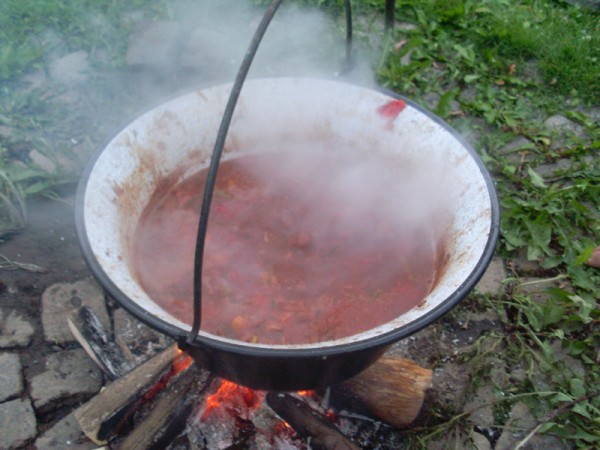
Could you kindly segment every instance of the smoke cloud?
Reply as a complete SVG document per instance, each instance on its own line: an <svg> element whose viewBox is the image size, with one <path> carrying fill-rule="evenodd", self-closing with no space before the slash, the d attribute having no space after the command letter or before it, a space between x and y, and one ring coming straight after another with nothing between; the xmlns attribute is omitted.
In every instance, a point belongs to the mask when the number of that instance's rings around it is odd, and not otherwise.
<svg viewBox="0 0 600 450"><path fill-rule="evenodd" d="M233 81L266 7L249 1L231 0L207 0L191 1L183 0L173 4L170 11L171 19L162 25L162 30L156 30L157 24L142 22L133 25L138 30L132 37L127 60L137 69L138 79L133 84L134 88L147 91L146 98L164 97L175 91L207 84ZM275 15L261 43L249 73L249 77L296 76L337 77L346 64L345 33L339 17L332 17L320 10L302 6L292 2L284 2ZM355 41L353 45L354 64L343 74L343 78L365 85L374 85L374 79L366 51ZM167 45L163 36L173 41L168 50L169 55L157 63L155 53ZM140 48L140 52L148 56L140 58L132 47Z"/></svg>

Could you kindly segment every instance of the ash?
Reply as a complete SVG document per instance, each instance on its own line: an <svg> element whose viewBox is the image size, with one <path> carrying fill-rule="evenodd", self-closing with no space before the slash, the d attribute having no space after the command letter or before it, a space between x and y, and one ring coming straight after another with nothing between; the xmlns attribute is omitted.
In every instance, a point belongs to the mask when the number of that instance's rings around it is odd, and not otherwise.
<svg viewBox="0 0 600 450"><path fill-rule="evenodd" d="M237 398L230 397L217 406L200 405L198 411L190 416L185 433L169 445L168 450L182 450L186 449L199 450L260 450L268 448L278 450L311 450L310 438L302 438L263 401L265 393L259 393L260 402L252 404L247 404ZM379 421L366 416L345 410L333 410L329 401L329 388L322 397L302 396L303 400L312 408L328 416L341 432L351 439L361 448L371 450L394 450L403 447L403 438L399 431Z"/></svg>
<svg viewBox="0 0 600 450"><path fill-rule="evenodd" d="M375 450L394 450L405 447L405 443L399 431L381 422L368 417L344 411L338 413L336 424L342 433L349 437L359 446L364 449Z"/></svg>
<svg viewBox="0 0 600 450"><path fill-rule="evenodd" d="M267 448L279 450L309 450L310 448L305 442L296 436L295 432L287 425L263 402L258 408L231 408L228 404L223 404L209 411L204 407L188 421L186 437L187 442L185 447L179 447L171 446L169 450L179 450L179 448L186 448L194 450L215 449L221 450L232 449L238 449L259 450Z"/></svg>

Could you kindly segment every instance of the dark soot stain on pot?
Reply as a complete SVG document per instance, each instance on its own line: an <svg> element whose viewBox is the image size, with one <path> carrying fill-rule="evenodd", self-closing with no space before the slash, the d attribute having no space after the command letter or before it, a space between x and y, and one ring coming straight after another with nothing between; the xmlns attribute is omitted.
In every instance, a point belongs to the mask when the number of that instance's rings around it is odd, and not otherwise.
<svg viewBox="0 0 600 450"><path fill-rule="evenodd" d="M402 184L404 178L386 162L375 160L358 151L322 151L268 153L242 156L221 163L213 198L204 255L202 329L209 333L242 341L269 344L305 344L346 337L386 323L420 304L433 287L447 260L442 234L427 213L414 214L418 187ZM176 184L163 185L153 195L138 224L133 245L133 265L140 284L156 303L183 322L190 323L193 315L192 297L193 275L192 271L198 220L206 174L203 170Z"/></svg>

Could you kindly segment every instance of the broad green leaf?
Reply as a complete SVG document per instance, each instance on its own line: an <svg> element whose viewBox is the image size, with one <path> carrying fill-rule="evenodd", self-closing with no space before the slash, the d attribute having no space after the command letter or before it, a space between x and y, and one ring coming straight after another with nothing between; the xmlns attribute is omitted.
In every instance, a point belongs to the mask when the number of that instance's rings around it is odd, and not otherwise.
<svg viewBox="0 0 600 450"><path fill-rule="evenodd" d="M588 246L577 256L578 257L574 260L574 264L579 265L583 265L591 256L596 246L593 244Z"/></svg>
<svg viewBox="0 0 600 450"><path fill-rule="evenodd" d="M459 44L455 44L453 47L461 57L462 57L469 62L474 62L475 58L473 49L471 47L467 48Z"/></svg>
<svg viewBox="0 0 600 450"><path fill-rule="evenodd" d="M586 391L585 386L582 380L578 378L572 378L569 382L571 395L576 398L585 396L586 395Z"/></svg>
<svg viewBox="0 0 600 450"><path fill-rule="evenodd" d="M592 420L593 418L589 411L588 410L589 403L588 402L585 402L581 403L575 404L571 410L576 413L588 419ZM581 394L584 395L586 394Z"/></svg>
<svg viewBox="0 0 600 450"><path fill-rule="evenodd" d="M469 75L465 75L463 79L465 83L471 83L479 79L480 77L480 75L476 74L467 74Z"/></svg>
<svg viewBox="0 0 600 450"><path fill-rule="evenodd" d="M547 188L547 186L543 178L530 167L529 166L528 171L528 172L530 180L534 186L541 188Z"/></svg>
<svg viewBox="0 0 600 450"><path fill-rule="evenodd" d="M553 403L569 402L573 400L573 397L561 392L560 392L555 395L551 399Z"/></svg>
<svg viewBox="0 0 600 450"><path fill-rule="evenodd" d="M442 117L446 117L450 111L451 107L451 102L459 95L460 91L458 88L449 90L441 96L436 108L435 112Z"/></svg>
<svg viewBox="0 0 600 450"><path fill-rule="evenodd" d="M544 255L552 256L553 253L549 246L552 234L552 228L545 214L541 214L534 220L525 222L525 225L530 234L531 240L528 247L528 256L532 261Z"/></svg>
<svg viewBox="0 0 600 450"><path fill-rule="evenodd" d="M577 295L572 295L568 297L579 307L579 315L584 323L589 323L592 319L590 315L591 311L592 311L596 308L595 302L589 302L585 300L581 297Z"/></svg>
<svg viewBox="0 0 600 450"><path fill-rule="evenodd" d="M541 324L543 329L550 325L560 322L564 317L565 311L565 307L555 304L552 302L546 302L541 309Z"/></svg>

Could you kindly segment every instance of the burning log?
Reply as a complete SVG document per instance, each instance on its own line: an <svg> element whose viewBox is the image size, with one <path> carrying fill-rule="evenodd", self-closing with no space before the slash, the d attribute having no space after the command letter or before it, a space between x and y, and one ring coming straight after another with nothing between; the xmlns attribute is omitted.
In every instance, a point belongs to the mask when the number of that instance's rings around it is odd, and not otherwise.
<svg viewBox="0 0 600 450"><path fill-rule="evenodd" d="M172 345L108 386L99 394L74 413L85 435L98 444L106 444L109 437L116 435L123 427L135 413L135 427L127 437L111 438L111 442L119 448L139 450L164 448L181 433L191 415L202 404L206 405L197 433L204 441L213 435L204 431L218 430L226 411L231 416L231 435L225 433L233 446L243 445L259 432L250 416L259 407L264 394L224 381L218 391L209 398L207 392L214 379L210 373L201 369L185 354ZM415 420L423 404L426 391L431 386L432 372L400 357L387 356L382 358L359 375L331 389L331 399L334 407L339 393L351 401L348 410L369 415L383 421L396 428L404 428ZM299 437L309 438L312 448L329 449L354 449L359 448L351 439L340 431L328 416L294 395L270 393L266 397L266 404L294 429ZM119 363L123 354L113 352L108 338L94 321L94 315L83 310L69 322L80 342L105 366L126 368ZM216 413L211 412L215 402L220 406ZM223 433L214 438L223 441ZM116 362L111 362L116 353Z"/></svg>
<svg viewBox="0 0 600 450"><path fill-rule="evenodd" d="M67 319L68 326L72 334L92 359L112 381L123 376L130 371L133 367L131 363L125 356L120 347L115 344L108 336L101 322L98 317L91 308L84 306L79 309Z"/></svg>
<svg viewBox="0 0 600 450"><path fill-rule="evenodd" d="M153 403L151 413L139 424L135 428L120 445L119 448L130 450L137 450L164 449L185 429L188 418L197 406L200 398L210 384L212 377L209 372L199 369L196 364L192 363L191 367L173 379L166 389L161 392L160 397Z"/></svg>
<svg viewBox="0 0 600 450"><path fill-rule="evenodd" d="M311 438L311 447L315 449L330 450L359 450L359 447L335 427L325 415L309 406L302 400L289 394L268 393L266 397L267 404L301 436Z"/></svg>
<svg viewBox="0 0 600 450"><path fill-rule="evenodd" d="M178 350L177 346L174 344L131 371L123 377L115 381L85 404L76 410L75 416L82 430L91 440L100 445L105 444L109 436L118 430L131 415L146 401L158 392L157 386L163 387L172 372L172 366L177 358L188 357Z"/></svg>
<svg viewBox="0 0 600 450"><path fill-rule="evenodd" d="M411 361L400 357L390 356L384 356L369 368L334 389L336 392L347 391L341 395L350 394L353 398L353 403L358 402L373 416L397 428L404 428L411 424L417 417L423 404L426 392L432 385L432 371L422 367Z"/></svg>

